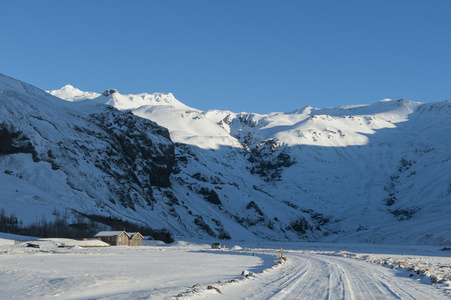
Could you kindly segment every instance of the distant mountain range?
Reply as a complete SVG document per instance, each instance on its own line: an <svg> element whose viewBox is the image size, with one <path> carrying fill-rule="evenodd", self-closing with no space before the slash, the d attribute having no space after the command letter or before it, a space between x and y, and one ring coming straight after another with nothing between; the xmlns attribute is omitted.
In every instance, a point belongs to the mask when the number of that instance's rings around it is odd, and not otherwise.
<svg viewBox="0 0 451 300"><path fill-rule="evenodd" d="M451 238L451 101L425 103L385 99L373 104L319 109L308 106L286 113L256 114L214 110L202 111L184 105L171 94L151 94L123 95L115 90L108 90L101 94L81 91L69 85L57 90L47 92L0 74L0 207L14 214L24 222L32 222L43 216L50 219L55 215L55 210L80 212L89 215L109 216L168 230L178 238L209 239L358 242L450 245Z"/></svg>

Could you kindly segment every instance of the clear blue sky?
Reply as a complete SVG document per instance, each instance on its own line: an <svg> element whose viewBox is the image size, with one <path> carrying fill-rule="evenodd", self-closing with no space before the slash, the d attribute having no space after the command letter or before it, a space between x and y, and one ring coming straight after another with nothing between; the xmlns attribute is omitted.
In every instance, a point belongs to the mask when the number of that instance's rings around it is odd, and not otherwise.
<svg viewBox="0 0 451 300"><path fill-rule="evenodd" d="M451 99L451 1L378 0L358 1L219 0L95 1L1 0L0 5L0 72L47 90L71 84L82 90L100 92L109 88L117 88L122 94L148 92L171 92L183 103L202 110L215 109L264 113L275 111L288 112L308 104L318 108L343 105L373 103L383 98L404 99L423 102L438 101Z"/></svg>

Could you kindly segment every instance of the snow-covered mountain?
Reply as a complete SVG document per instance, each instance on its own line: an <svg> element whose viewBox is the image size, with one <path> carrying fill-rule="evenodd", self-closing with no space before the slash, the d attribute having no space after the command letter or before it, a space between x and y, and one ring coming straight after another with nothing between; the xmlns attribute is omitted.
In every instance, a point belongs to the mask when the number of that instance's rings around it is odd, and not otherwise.
<svg viewBox="0 0 451 300"><path fill-rule="evenodd" d="M58 90L50 91L49 93L54 96L70 101L78 101L82 100L89 99L97 98L100 94L92 92L84 92L68 84Z"/></svg>
<svg viewBox="0 0 451 300"><path fill-rule="evenodd" d="M373 104L320 109L307 106L289 113L252 114L213 110L203 111L188 107L169 94L121 95L117 90L108 90L101 94L81 91L71 86L46 93L34 87L2 75L0 79L0 180L3 191L0 196L1 206L25 220L34 220L44 214L50 217L54 209L72 209L83 213L117 217L147 224L155 228L166 228L177 236L208 238L345 241L354 242L444 244L451 242L450 222L451 202L451 102L422 103L385 99Z"/></svg>

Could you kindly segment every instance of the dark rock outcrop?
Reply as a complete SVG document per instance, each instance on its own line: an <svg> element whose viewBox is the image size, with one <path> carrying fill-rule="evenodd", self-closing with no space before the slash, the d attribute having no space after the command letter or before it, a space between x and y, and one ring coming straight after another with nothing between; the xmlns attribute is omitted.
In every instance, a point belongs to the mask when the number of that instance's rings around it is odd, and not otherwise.
<svg viewBox="0 0 451 300"><path fill-rule="evenodd" d="M210 189L205 188L201 188L199 192L199 193L203 195L205 199L206 200L211 203L217 205L222 205L222 203L218 195L214 189L208 190Z"/></svg>
<svg viewBox="0 0 451 300"><path fill-rule="evenodd" d="M280 180L281 174L284 168L292 166L295 162L291 156L288 153L289 150L278 143L278 141L274 139L271 139L260 142L256 147L251 150L249 154L248 161L251 162L253 166L250 170L251 174L257 174L267 181L275 181Z"/></svg>
<svg viewBox="0 0 451 300"><path fill-rule="evenodd" d="M137 117L131 113L127 112L121 112L111 108L105 112L92 115L92 120L109 134L107 137L111 146L107 153L109 155L104 157L104 161L99 162L98 166L108 173L115 173L116 167L125 172L127 178L141 186L147 186L169 187L170 183L169 178L175 161L174 146L170 138L168 130L151 121ZM123 177L123 174L116 174L117 177ZM116 164L115 169L111 165Z"/></svg>
<svg viewBox="0 0 451 300"><path fill-rule="evenodd" d="M119 92L115 89L108 89L106 90L101 94L106 97L110 95L110 94L117 93Z"/></svg>
<svg viewBox="0 0 451 300"><path fill-rule="evenodd" d="M31 153L34 161L39 161L36 150L35 149L30 141L21 131L17 131L9 129L5 126L0 125L0 155L3 155L19 153Z"/></svg>
<svg viewBox="0 0 451 300"><path fill-rule="evenodd" d="M309 231L313 229L312 228L311 226L304 217L300 217L299 219L291 223L291 229L301 234L306 234L308 230Z"/></svg>

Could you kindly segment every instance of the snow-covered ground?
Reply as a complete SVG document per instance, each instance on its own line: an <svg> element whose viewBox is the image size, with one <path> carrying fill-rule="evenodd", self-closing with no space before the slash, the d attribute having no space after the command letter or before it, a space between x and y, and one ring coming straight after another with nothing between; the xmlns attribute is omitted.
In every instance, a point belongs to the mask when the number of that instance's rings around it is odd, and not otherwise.
<svg viewBox="0 0 451 300"><path fill-rule="evenodd" d="M301 243L229 243L219 250L212 250L209 244L194 242L178 242L168 245L157 242L145 241L145 247L119 247L83 248L76 246L65 248L56 247L62 240L41 240L32 242L41 244L41 248L26 248L26 243L14 244L13 240L0 238L0 293L4 299L171 299L179 298L196 299L450 299L451 285L448 279L451 273L451 251L440 251L439 247L379 245ZM279 263L281 247L287 262Z"/></svg>
<svg viewBox="0 0 451 300"><path fill-rule="evenodd" d="M286 263L258 274L249 280L244 280L237 285L233 284L224 285L221 289L222 293L228 295L230 299L449 299L451 294L451 252L442 250L438 247L394 245L353 244L323 243L279 243L284 249L284 255L287 259ZM275 243L260 243L254 245L256 253L270 253L274 251ZM222 299L213 293L207 297L202 294L193 296L192 299Z"/></svg>
<svg viewBox="0 0 451 300"><path fill-rule="evenodd" d="M239 279L243 270L258 272L273 265L275 256L253 256L249 253L229 249L225 251L209 249L208 245L191 245L187 243L165 246L86 248L76 247L58 248L49 240L32 242L41 244L41 248L28 248L25 243L16 245L1 238L0 243L0 293L2 299L23 299L27 298L38 299L58 298L66 299L162 299L176 296L197 284L215 283L219 280Z"/></svg>

